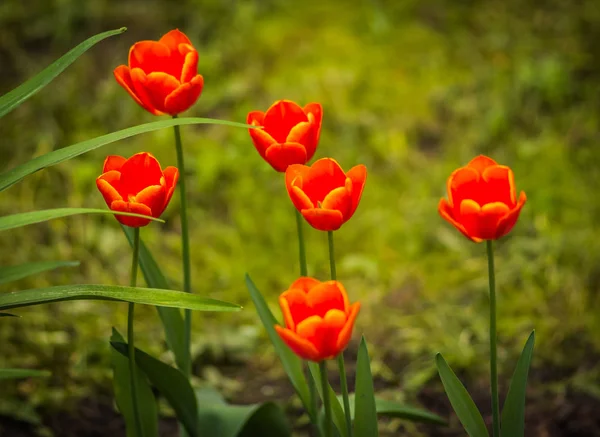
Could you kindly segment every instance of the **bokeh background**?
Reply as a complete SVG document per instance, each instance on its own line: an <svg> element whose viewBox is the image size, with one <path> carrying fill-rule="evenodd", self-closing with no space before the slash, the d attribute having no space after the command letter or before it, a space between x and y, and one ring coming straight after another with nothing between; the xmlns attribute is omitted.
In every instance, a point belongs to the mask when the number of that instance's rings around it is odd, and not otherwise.
<svg viewBox="0 0 600 437"><path fill-rule="evenodd" d="M201 99L186 115L244 121L249 110L264 109L281 97L304 104L315 100L324 106L323 130L316 157L334 156L345 169L362 162L370 170L362 201L354 218L336 233L338 274L353 298L363 301L353 345L363 332L370 344L377 387L382 395L430 409L450 419L449 429L423 427L400 421L383 421L385 435L462 435L438 381L433 356L441 351L468 386L488 420L488 305L485 246L471 243L439 217L436 209L449 173L482 152L513 168L518 189L526 192L529 199L513 232L496 244L499 299L499 360L502 394L527 335L535 327L537 339L528 393L527 436L600 436L600 366L600 302L600 166L600 8L595 0L464 0L329 0L325 1L113 0L3 0L0 4L0 93L8 92L90 35L127 25L128 32L99 43L46 88L0 121L0 172L36 156L85 139L157 119L139 108L113 79L112 70L126 61L129 46L140 39L156 39L176 26L187 33L200 52L199 71L206 81ZM194 292L244 305L240 314L194 314L193 351L198 382L215 385L235 403L277 398L293 410L292 392L266 338L245 287L244 274L248 272L279 314L275 299L298 275L294 214L281 177L259 158L245 129L217 126L185 126L182 130L189 171ZM52 378L3 384L0 393L0 435L69 435L79 425L79 435L115 435L112 410L108 339L112 325L125 329L125 305L83 301L22 309L20 319L0 322L0 367L28 367L52 370ZM71 283L127 284L130 251L119 227L112 217L79 216L0 233L0 264L7 265L40 260L80 260L80 267L62 269L2 287L2 291ZM94 184L106 155L151 151L165 165L175 165L172 129L116 143L30 176L0 195L0 215L54 207L106 207ZM144 227L143 236L174 285L181 287L179 205L176 195L163 216L167 224ZM139 309L136 329L141 347L171 363L155 309ZM312 230L307 233L309 274L328 278L327 235ZM306 418L296 420L300 431Z"/></svg>

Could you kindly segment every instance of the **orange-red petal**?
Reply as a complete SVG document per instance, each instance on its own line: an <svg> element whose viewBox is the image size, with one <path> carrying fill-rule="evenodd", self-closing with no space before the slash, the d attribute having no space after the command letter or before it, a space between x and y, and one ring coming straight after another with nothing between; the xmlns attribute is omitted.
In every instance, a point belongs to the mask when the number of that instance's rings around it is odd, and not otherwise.
<svg viewBox="0 0 600 437"><path fill-rule="evenodd" d="M312 277L303 276L294 281L290 287L290 289L296 288L302 290L307 293L314 287L320 284L322 282Z"/></svg>
<svg viewBox="0 0 600 437"><path fill-rule="evenodd" d="M163 176L165 180L165 184L164 182L166 192L165 203L165 207L169 203L176 187L179 177L179 172L177 168L172 166L168 166L170 167L165 168L163 172Z"/></svg>
<svg viewBox="0 0 600 437"><path fill-rule="evenodd" d="M345 221L351 218L356 210L361 199L364 188L366 181L367 175L367 171L366 166L361 164L356 166L352 168L346 173L346 177L350 179L352 183L352 191L351 189L352 203L351 210L347 217L345 217Z"/></svg>
<svg viewBox="0 0 600 437"><path fill-rule="evenodd" d="M347 314L347 319L344 326L341 330L338 336L336 346L338 353L343 351L347 346L351 337L354 324L360 309L360 302L354 302L349 308Z"/></svg>
<svg viewBox="0 0 600 437"><path fill-rule="evenodd" d="M181 83L186 83L192 81L192 79L198 75L198 64L199 56L197 51L192 50L185 55L182 68L181 75L178 79L179 79Z"/></svg>
<svg viewBox="0 0 600 437"><path fill-rule="evenodd" d="M133 201L148 206L150 209L152 216L158 218L164 210L166 206L166 191L164 186L160 185L151 185L140 191L137 195L133 196Z"/></svg>
<svg viewBox="0 0 600 437"><path fill-rule="evenodd" d="M103 173L105 173L113 170L120 171L122 166L126 161L126 158L123 157L118 155L110 155L105 159L103 167Z"/></svg>
<svg viewBox="0 0 600 437"><path fill-rule="evenodd" d="M441 217L450 223L466 237L475 242L478 243L482 241L480 238L476 238L472 236L466 231L465 227L456 220L453 215L453 209L445 199L441 199L438 205L438 211Z"/></svg>
<svg viewBox="0 0 600 437"><path fill-rule="evenodd" d="M134 44L131 48L129 54L129 65L130 69L139 68L143 70L147 75L153 72L165 72L165 65L169 64L169 59L171 55L171 50L166 45L156 41L141 41Z"/></svg>
<svg viewBox="0 0 600 437"><path fill-rule="evenodd" d="M486 167L482 173L482 178L484 182L485 188L486 203L497 202L501 202L506 204L510 208L514 207L516 203L516 192L514 180L514 175L512 171L509 167L500 165Z"/></svg>
<svg viewBox="0 0 600 437"><path fill-rule="evenodd" d="M335 210L328 210L320 208L315 208L311 209L305 209L301 210L301 213L308 223L315 229L323 231L333 231L339 229L344 222L342 212Z"/></svg>
<svg viewBox="0 0 600 437"><path fill-rule="evenodd" d="M477 172L482 173L486 168L490 166L497 165L496 161L484 155L479 155L473 159L468 163L467 167L475 169Z"/></svg>
<svg viewBox="0 0 600 437"><path fill-rule="evenodd" d="M274 327L279 335L292 351L302 358L313 361L319 361L319 352L311 342L298 336L295 332L277 325Z"/></svg>
<svg viewBox="0 0 600 437"><path fill-rule="evenodd" d="M321 204L321 208L335 210L340 211L345 222L349 218L352 212L352 196L345 187L340 187L334 189L327 194L325 198Z"/></svg>
<svg viewBox="0 0 600 437"><path fill-rule="evenodd" d="M272 144L265 150L265 159L277 172L285 172L290 165L295 164L302 164L306 162L306 149L299 143L286 142L281 144L277 143Z"/></svg>
<svg viewBox="0 0 600 437"><path fill-rule="evenodd" d="M497 230L495 237L496 239L501 237L509 233L515 225L520 213L522 208L527 200L525 192L522 191L520 194L519 199L517 204L510 212L500 219L498 223Z"/></svg>
<svg viewBox="0 0 600 437"><path fill-rule="evenodd" d="M164 113L168 113L166 106L166 100L168 96L180 87L180 82L176 78L169 74L162 72L153 72L148 74L147 73L145 84L144 82L144 87L153 106L158 110Z"/></svg>
<svg viewBox="0 0 600 437"><path fill-rule="evenodd" d="M140 98L137 94L131 76L131 72L129 67L124 65L119 65L113 72L115 78L118 84L122 86L127 92L135 101L139 105L146 110L152 113L153 112L153 108L145 104Z"/></svg>
<svg viewBox="0 0 600 437"><path fill-rule="evenodd" d="M321 203L329 192L336 188L345 186L345 182L346 176L337 161L331 158L323 158L316 161L302 176L302 189L314 205Z"/></svg>
<svg viewBox="0 0 600 437"><path fill-rule="evenodd" d="M510 211L506 204L499 202L490 203L481 207L474 201L470 199L464 199L460 205L460 223L464 226L467 233L472 236L484 240L488 240L495 239L499 221L503 217Z"/></svg>
<svg viewBox="0 0 600 437"><path fill-rule="evenodd" d="M130 195L136 195L145 188L152 185L159 185L163 174L159 163L154 156L147 152L143 152L134 155L127 160L121 168L121 176L120 181L121 185L120 192L125 199Z"/></svg>
<svg viewBox="0 0 600 437"><path fill-rule="evenodd" d="M170 31L161 37L158 42L163 44L167 46L170 50L174 51L178 50L179 45L182 44L192 45L192 44L188 37L182 32L178 28Z"/></svg>
<svg viewBox="0 0 600 437"><path fill-rule="evenodd" d="M111 211L116 211L140 214L151 216L151 211L149 207L140 203L128 202L121 200L115 200L110 206ZM142 227L150 223L150 220L136 217L125 216L119 215L115 215L116 218L121 224L132 227Z"/></svg>
<svg viewBox="0 0 600 437"><path fill-rule="evenodd" d="M317 285L310 290L305 296L307 305L311 308L312 314L317 315L324 318L328 311L332 309L337 309L344 312L346 303L342 294L335 281L328 281Z"/></svg>
<svg viewBox="0 0 600 437"><path fill-rule="evenodd" d="M109 208L113 201L122 200L122 196L119 194L118 189L114 185L118 185L120 174L118 171L110 171L103 174L96 179L96 183L98 188L102 195Z"/></svg>
<svg viewBox="0 0 600 437"><path fill-rule="evenodd" d="M201 75L197 75L189 82L179 86L168 95L165 99L165 111L171 115L176 115L190 108L197 100L200 96L203 88L203 78Z"/></svg>
<svg viewBox="0 0 600 437"><path fill-rule="evenodd" d="M154 115L161 115L165 113L161 111L153 104L151 97L145 87L147 80L147 76L145 72L140 68L134 68L130 70L130 74L133 87L135 93L144 108Z"/></svg>
<svg viewBox="0 0 600 437"><path fill-rule="evenodd" d="M263 124L266 131L279 143L284 143L291 129L299 123L308 121L308 118L301 107L294 102L287 100L278 100L266 111Z"/></svg>

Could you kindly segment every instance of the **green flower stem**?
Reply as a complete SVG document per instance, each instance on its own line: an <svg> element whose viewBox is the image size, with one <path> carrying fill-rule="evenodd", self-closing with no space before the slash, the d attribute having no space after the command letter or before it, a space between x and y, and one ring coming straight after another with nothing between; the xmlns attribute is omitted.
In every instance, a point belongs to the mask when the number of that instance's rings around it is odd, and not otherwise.
<svg viewBox="0 0 600 437"><path fill-rule="evenodd" d="M347 431L349 437L352 437L352 421L351 417L349 397L347 380L347 376L345 368L345 364L343 355L343 351L338 355L337 360L339 371L344 407ZM333 231L329 231L328 236L330 262L331 280L337 280L333 234Z"/></svg>
<svg viewBox="0 0 600 437"><path fill-rule="evenodd" d="M192 293L189 235L187 212L187 197L184 156L179 125L175 125L174 130L178 169L180 174L179 183L181 214L180 213L181 223L182 253L184 282L183 280L184 292ZM192 317L191 310L185 308L184 315L184 343L186 352L182 372L189 380L192 372L191 343L191 331ZM183 426L180 426L180 436L186 437L188 434ZM177 118L176 114L173 118Z"/></svg>
<svg viewBox="0 0 600 437"><path fill-rule="evenodd" d="M177 124L174 128L178 170L180 174L179 185L181 212L182 258L183 258L184 290L186 292L191 293L191 275L190 252L188 223L187 212L187 195L184 157L180 131L180 128ZM191 376L191 310L185 309L185 322L184 343L186 347L187 355L185 362L185 368L181 369L188 378ZM173 118L177 118L176 114Z"/></svg>
<svg viewBox="0 0 600 437"><path fill-rule="evenodd" d="M138 399L135 356L134 333L134 303L129 303L128 308L128 352L130 376L130 384L134 419L137 435L141 437L144 435L141 423ZM132 262L131 269L130 284L131 288L136 286L139 251L140 230L137 226L134 230L134 238Z"/></svg>
<svg viewBox="0 0 600 437"><path fill-rule="evenodd" d="M299 252L299 258L300 272L301 276L307 276L307 267L305 247L303 228L302 217L299 211L295 210L297 228ZM316 383L310 371L308 372L308 383L310 395L310 404L308 413L311 421L317 430L319 430L318 423L317 394Z"/></svg>
<svg viewBox="0 0 600 437"><path fill-rule="evenodd" d="M329 387L327 371L327 363L325 359L319 363L321 377L321 381L323 394L323 401L325 413L325 422L324 427L325 437L333 437L333 424L332 419L331 404L329 394Z"/></svg>
<svg viewBox="0 0 600 437"><path fill-rule="evenodd" d="M487 248L488 263L489 279L490 301L490 359L491 381L492 408L493 420L493 437L500 437L500 430L498 384L497 361L497 338L496 313L495 271L494 264L493 245L491 240L486 240Z"/></svg>
<svg viewBox="0 0 600 437"><path fill-rule="evenodd" d="M306 258L305 245L303 231L303 226L301 213L296 209L296 217L298 240L299 250L299 254L300 272L301 276L307 276L307 263Z"/></svg>

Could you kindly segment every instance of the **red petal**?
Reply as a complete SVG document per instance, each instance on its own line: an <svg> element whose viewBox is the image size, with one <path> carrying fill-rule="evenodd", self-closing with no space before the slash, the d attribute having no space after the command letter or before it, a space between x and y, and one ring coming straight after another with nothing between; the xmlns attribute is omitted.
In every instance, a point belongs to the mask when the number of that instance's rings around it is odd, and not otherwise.
<svg viewBox="0 0 600 437"><path fill-rule="evenodd" d="M153 185L145 188L132 198L132 201L148 206L150 209L152 216L157 218L160 217L166 206L165 200L166 198L166 191L163 185Z"/></svg>
<svg viewBox="0 0 600 437"><path fill-rule="evenodd" d="M337 309L341 311L345 311L345 306L344 297L334 281L326 281L314 287L306 294L306 302L311 309L312 307L312 314L317 315L324 318L328 311L332 309Z"/></svg>
<svg viewBox="0 0 600 437"><path fill-rule="evenodd" d="M313 228L323 231L333 231L339 229L343 223L343 217L340 211L334 210L327 210L319 208L313 209L305 209L301 211L302 215Z"/></svg>
<svg viewBox="0 0 600 437"><path fill-rule="evenodd" d="M336 346L338 353L343 351L347 346L351 337L355 321L360 309L360 302L356 302L349 307L347 319L345 324L338 336Z"/></svg>
<svg viewBox="0 0 600 437"><path fill-rule="evenodd" d="M122 200L122 196L119 194L118 189L120 174L118 171L110 171L98 177L96 180L97 187L101 193L105 201L109 207L114 201L118 200Z"/></svg>
<svg viewBox="0 0 600 437"><path fill-rule="evenodd" d="M453 215L454 213L453 209L448 203L445 199L441 199L438 206L438 211L441 217L448 221L450 223L464 235L471 240L477 243L481 242L482 240L469 235L463 225L456 221Z"/></svg>
<svg viewBox="0 0 600 437"><path fill-rule="evenodd" d="M302 176L302 189L310 199L313 204L316 205L324 200L327 194L336 188L345 186L346 176L337 162L331 158L322 158L315 162L306 173Z"/></svg>
<svg viewBox="0 0 600 437"><path fill-rule="evenodd" d="M298 336L295 332L277 325L275 327L277 332L282 339L295 354L304 359L314 361L319 361L319 353L313 344L309 341Z"/></svg>
<svg viewBox="0 0 600 437"><path fill-rule="evenodd" d="M118 155L110 155L105 159L103 167L103 172L105 173L109 171L114 170L120 171L122 165L126 162L126 158L123 157Z"/></svg>
<svg viewBox="0 0 600 437"><path fill-rule="evenodd" d="M483 172L482 177L484 182L486 199L485 203L500 202L504 203L512 209L516 204L516 192L514 180L514 175L511 169L506 166L495 165L487 167Z"/></svg>
<svg viewBox="0 0 600 437"><path fill-rule="evenodd" d="M121 186L120 191L123 198L127 200L130 195L135 196L145 188L154 185L161 185L161 179L163 175L160 165L154 156L146 152L135 154L125 162L121 169L121 179L120 177Z"/></svg>
<svg viewBox="0 0 600 437"><path fill-rule="evenodd" d="M147 75L154 72L166 72L170 63L171 50L164 44L154 41L141 41L136 43L131 47L129 55L129 65L130 69L139 68L143 70Z"/></svg>
<svg viewBox="0 0 600 437"><path fill-rule="evenodd" d="M295 186L293 186L289 194L291 200L297 210L301 211L305 209L310 209L315 207L315 206L301 189Z"/></svg>
<svg viewBox="0 0 600 437"><path fill-rule="evenodd" d="M306 294L302 289L292 288L280 295L279 302L284 318L287 327L292 330L295 330L298 323L313 315L311 308L308 304Z"/></svg>
<svg viewBox="0 0 600 437"><path fill-rule="evenodd" d="M495 239L500 219L506 215L509 211L508 205L498 202L487 204L481 207L474 201L469 199L464 199L460 205L460 221L463 225L467 233L472 236L484 240L490 240Z"/></svg>
<svg viewBox="0 0 600 437"><path fill-rule="evenodd" d="M159 42L167 46L169 49L174 51L177 50L179 45L182 44L192 45L192 44L188 37L182 32L177 29L174 29L162 36L158 42Z"/></svg>
<svg viewBox="0 0 600 437"><path fill-rule="evenodd" d="M170 113L166 108L166 100L169 95L178 88L180 87L179 81L174 77L166 73L160 72L155 72L147 75L144 87L154 107L158 110L164 113Z"/></svg>
<svg viewBox="0 0 600 437"><path fill-rule="evenodd" d="M169 203L176 187L179 177L179 172L177 168L172 166L166 167L163 172L163 175L165 179L165 183L164 184L166 192L165 203L165 209Z"/></svg>
<svg viewBox="0 0 600 437"><path fill-rule="evenodd" d="M141 100L136 93L133 81L132 81L130 68L124 65L121 65L115 69L113 73L116 80L129 94L135 101L139 105L146 110L153 113L154 109Z"/></svg>
<svg viewBox="0 0 600 437"><path fill-rule="evenodd" d="M198 99L203 89L203 79L201 75L197 75L191 82L181 85L165 98L165 111L171 115L176 115L190 108Z"/></svg>
<svg viewBox="0 0 600 437"><path fill-rule="evenodd" d="M304 164L307 158L306 153L306 149L300 144L287 142L282 144L275 143L268 147L265 152L265 159L277 172L285 172L290 165L295 164Z"/></svg>
<svg viewBox="0 0 600 437"><path fill-rule="evenodd" d="M184 58L181 74L180 81L181 83L185 83L189 82L198 75L198 61L199 55L195 50L187 53Z"/></svg>
<svg viewBox="0 0 600 437"><path fill-rule="evenodd" d="M290 289L294 288L303 290L306 294L307 293L314 287L320 284L322 282L312 277L299 277L290 287Z"/></svg>
<svg viewBox="0 0 600 437"><path fill-rule="evenodd" d="M352 204L351 209L348 215L349 216L345 216L345 220L349 220L352 216L356 210L361 199L364 188L366 182L367 174L367 168L363 165L357 165L348 171L346 177L351 180L352 187L351 192L352 200Z"/></svg>
<svg viewBox="0 0 600 437"><path fill-rule="evenodd" d="M526 201L526 196L523 190L520 194L519 200L516 206L507 214L499 221L497 228L497 232L495 236L496 239L500 238L510 232L516 223L518 219L520 212Z"/></svg>
<svg viewBox="0 0 600 437"><path fill-rule="evenodd" d="M121 200L116 200L110 205L110 209L113 211L127 212L141 214L151 216L150 208L145 205L137 203L126 202ZM132 227L141 227L145 226L150 223L151 220L134 217L115 215L116 218L121 224Z"/></svg>
<svg viewBox="0 0 600 437"><path fill-rule="evenodd" d="M291 129L300 122L308 121L308 118L301 107L294 102L287 100L279 100L272 105L266 112L264 120L264 129L279 143L284 143Z"/></svg>
<svg viewBox="0 0 600 437"><path fill-rule="evenodd" d="M349 220L352 210L352 196L345 187L340 187L333 190L327 194L321 205L321 208L340 211L345 221Z"/></svg>
<svg viewBox="0 0 600 437"><path fill-rule="evenodd" d="M145 87L147 81L147 77L145 73L139 68L135 68L130 71L133 86L136 94L141 102L143 107L150 112L155 115L161 115L165 113L160 111L154 106L154 105L150 96Z"/></svg>
<svg viewBox="0 0 600 437"><path fill-rule="evenodd" d="M475 170L481 174L487 167L492 166L497 164L494 160L484 155L479 155L468 163L467 167L471 168Z"/></svg>
<svg viewBox="0 0 600 437"><path fill-rule="evenodd" d="M314 149L309 149L307 146L307 152L309 161L315 153L320 137L321 128L322 122L322 118L323 114L322 107L319 103L310 103L304 107L304 111L307 115L309 120L313 126L313 139Z"/></svg>

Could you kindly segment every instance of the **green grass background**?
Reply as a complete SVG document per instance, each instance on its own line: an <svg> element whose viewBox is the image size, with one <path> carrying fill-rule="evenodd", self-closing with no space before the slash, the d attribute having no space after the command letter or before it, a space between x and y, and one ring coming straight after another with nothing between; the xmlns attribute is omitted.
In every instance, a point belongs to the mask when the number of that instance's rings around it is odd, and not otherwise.
<svg viewBox="0 0 600 437"><path fill-rule="evenodd" d="M200 53L199 71L206 81L202 97L185 115L244 121L248 111L266 108L276 99L323 103L323 131L315 158L334 156L346 170L361 162L369 168L368 181L355 217L336 233L338 272L352 299L363 302L354 335L365 334L371 346L375 372L411 400L424 384L437 378L433 357L439 350L467 379L484 381L487 376L488 322L485 246L471 243L439 217L436 209L449 173L482 152L513 168L518 188L529 197L514 232L496 244L499 317L499 363L504 378L508 377L531 328L538 330L533 368L558 374L555 385L535 388L560 392L572 388L598 394L600 242L599 104L600 100L600 10L593 0L503 1L380 0L282 1L151 0L147 1L5 0L0 5L0 93L9 91L88 36L126 25L130 30L97 45L41 92L0 121L0 170L6 170L31 158L85 139L156 119L138 107L115 81L111 71L126 60L129 46L140 39L157 39L175 26L186 32ZM281 373L244 287L244 273L249 272L278 313L276 298L298 275L294 214L281 177L259 158L245 129L216 126L185 126L182 132L188 167L194 292L245 305L241 314L194 314L193 345L200 375L238 395L244 390L243 380L229 380L218 371L223 360L252 360L276 376ZM25 415L35 406L64 406L110 382L108 337L113 324L124 330L126 305L82 301L19 310L22 320L0 320L0 367L32 367L52 370L52 378L4 387L0 395L0 413ZM69 283L127 284L130 253L116 221L109 217L80 216L0 233L0 265L42 260L80 260L81 267L60 270L1 287L3 291ZM0 215L54 207L106 207L94 184L106 155L151 151L164 166L176 164L171 129L116 143L31 176L0 194ZM167 224L144 227L141 234L174 284L181 287L178 199L176 195L163 216ZM143 348L167 360L160 323L152 307L138 311L138 337ZM309 273L324 280L328 274L327 236L311 229L307 234Z"/></svg>

